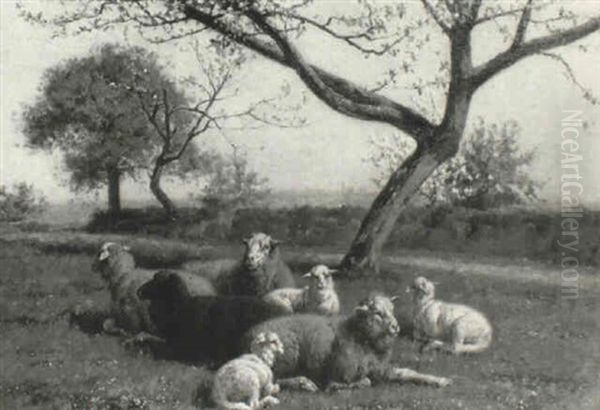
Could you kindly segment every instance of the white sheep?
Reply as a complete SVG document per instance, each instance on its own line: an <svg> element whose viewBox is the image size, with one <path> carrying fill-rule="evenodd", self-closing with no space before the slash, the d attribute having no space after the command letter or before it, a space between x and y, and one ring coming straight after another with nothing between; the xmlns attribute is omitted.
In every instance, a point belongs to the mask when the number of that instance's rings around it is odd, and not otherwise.
<svg viewBox="0 0 600 410"><path fill-rule="evenodd" d="M273 396L280 391L279 385L273 383L272 366L277 355L283 354L283 345L277 334L272 332L264 332L257 335L251 342L250 352L228 362L217 371L214 379L212 391L212 400L219 409L230 410L255 410L278 404L279 400Z"/></svg>
<svg viewBox="0 0 600 410"><path fill-rule="evenodd" d="M413 336L416 340L426 342L422 350L440 349L454 354L467 353L476 353L484 351L490 346L492 339L492 326L486 317L480 312L468 306L449 303L434 299L435 295L435 284L424 277L417 277L407 291L412 292L415 308L413 321L414 327Z"/></svg>
<svg viewBox="0 0 600 410"><path fill-rule="evenodd" d="M332 274L337 271L324 265L316 265L307 273L302 277L310 279L309 285L303 288L285 288L273 290L264 297L264 300L269 303L285 307L291 313L315 313L325 315L335 315L339 313L340 309L340 304L338 296L335 290Z"/></svg>
<svg viewBox="0 0 600 410"><path fill-rule="evenodd" d="M153 271L136 268L134 259L127 246L111 242L103 244L93 264L93 270L98 271L107 284L109 289L111 298L110 317L104 322L103 327L106 332L120 335L144 333L156 334L156 328L152 322L148 310L149 303L139 299L136 293L139 287L153 278L155 272ZM214 295L215 291L212 285L207 279L187 273L182 272L181 275L184 279L192 295Z"/></svg>

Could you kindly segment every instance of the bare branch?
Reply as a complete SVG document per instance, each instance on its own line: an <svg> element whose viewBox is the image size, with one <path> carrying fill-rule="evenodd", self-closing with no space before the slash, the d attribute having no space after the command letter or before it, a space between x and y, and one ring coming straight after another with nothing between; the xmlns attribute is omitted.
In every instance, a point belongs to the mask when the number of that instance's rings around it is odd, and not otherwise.
<svg viewBox="0 0 600 410"><path fill-rule="evenodd" d="M511 66L524 58L550 49L567 45L581 39L590 34L594 33L600 29L600 15L590 19L586 22L568 29L524 42L516 47L511 47L507 50L502 52L473 70L469 80L473 89L477 88L499 72Z"/></svg>
<svg viewBox="0 0 600 410"><path fill-rule="evenodd" d="M428 0L421 0L422 3L424 7L427 12L433 19L442 30L442 31L448 35L450 34L451 28L451 27L446 24L438 14L435 9Z"/></svg>
<svg viewBox="0 0 600 410"><path fill-rule="evenodd" d="M528 0L519 20L514 38L512 43L511 48L515 48L519 46L523 43L529 22L531 17L532 7L532 0Z"/></svg>
<svg viewBox="0 0 600 410"><path fill-rule="evenodd" d="M433 133L434 127L424 116L403 105L397 103L386 97L370 92L364 88L315 66L309 66L323 83L333 92L345 98L363 106L370 106L375 110L385 111L388 115L393 113L392 118L388 118L381 115L353 115L366 120L379 121L391 124L406 132L417 139L427 138ZM224 35L254 51L274 61L291 68L295 68L278 47L257 37L249 37L240 31L190 5L186 5L183 12L190 18Z"/></svg>
<svg viewBox="0 0 600 410"><path fill-rule="evenodd" d="M584 97L594 104L599 100L593 96L588 89L587 89L578 81L576 76L571 66L562 56L555 53L547 52L541 52L538 54L550 58L560 63L566 71L566 75L576 86L584 95Z"/></svg>

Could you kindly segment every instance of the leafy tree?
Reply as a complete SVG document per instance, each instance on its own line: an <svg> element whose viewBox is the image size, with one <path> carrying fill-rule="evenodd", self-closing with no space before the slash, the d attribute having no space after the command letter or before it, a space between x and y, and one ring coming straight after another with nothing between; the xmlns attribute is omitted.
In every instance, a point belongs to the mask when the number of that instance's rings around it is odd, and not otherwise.
<svg viewBox="0 0 600 410"><path fill-rule="evenodd" d="M419 189L420 199L430 206L442 203L480 209L510 205L523 204L537 199L541 184L531 178L528 171L535 154L534 150L520 150L517 141L521 130L515 121L506 122L500 126L494 124L488 125L481 119L463 143L457 155L438 167ZM379 172L374 181L378 186L382 186L390 175L410 154L415 147L405 138L396 136L386 139L372 140L375 151L368 159Z"/></svg>
<svg viewBox="0 0 600 410"><path fill-rule="evenodd" d="M552 50L572 44L598 31L600 27L600 16L579 16L561 1L510 0L422 0L418 2L379 2L364 0L353 2L320 2L318 8L312 0L181 0L116 2L104 1L63 2L64 7L53 16L37 18L35 13L26 10L25 17L38 21L46 19L68 33L92 30L118 24L134 25L153 40L160 41L198 35L210 30L224 47L242 47L293 70L312 93L335 111L359 119L387 124L415 140L417 148L393 173L374 201L342 263L342 268L348 272L377 272L379 255L398 218L411 198L434 170L457 153L475 93L500 73L531 56L549 57L563 66L570 76L573 72L564 56ZM367 88L309 62L304 52L296 46L296 37L322 35L339 42L340 46L372 58L381 57L383 64L372 64L374 84ZM402 86L413 91L404 102L399 102L380 90ZM424 109L426 93L434 103L434 109ZM419 67L426 54L428 70ZM439 68L435 73L429 71L433 64ZM496 42L500 51L490 50ZM586 90L586 98L596 101ZM389 66L383 73L377 69Z"/></svg>
<svg viewBox="0 0 600 410"><path fill-rule="evenodd" d="M11 222L21 221L27 218L40 213L46 209L47 205L47 201L45 197L35 192L33 185L22 182L12 186L10 190L4 185L0 185L0 221Z"/></svg>

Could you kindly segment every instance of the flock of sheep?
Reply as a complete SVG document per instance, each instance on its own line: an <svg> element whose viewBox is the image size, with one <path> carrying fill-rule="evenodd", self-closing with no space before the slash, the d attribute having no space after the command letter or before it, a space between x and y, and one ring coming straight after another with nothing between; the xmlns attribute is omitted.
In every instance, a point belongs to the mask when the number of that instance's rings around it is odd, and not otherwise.
<svg viewBox="0 0 600 410"><path fill-rule="evenodd" d="M315 266L302 277L308 279L308 287L296 288L292 272L280 256L278 243L267 234L257 233L246 240L243 260L224 269L189 273L193 265L184 266L182 270L163 270L156 272L136 268L134 259L127 247L114 243L104 243L93 264L107 284L111 298L110 316L101 324L104 332L126 336L128 345L143 346L177 360L209 363L219 366L213 381L211 398L215 406L222 409L258 409L279 403L275 395L283 388L317 391L323 389L328 391L367 387L373 382L410 382L441 386L451 384L451 379L421 373L391 365L392 350L400 329L394 313L394 298L373 292L347 316L339 316L340 302L333 281L334 270L322 265ZM485 315L469 307L435 300L435 283L419 276L408 290L414 301L414 338L422 343L423 350L439 349L456 354L481 352L490 346L493 330Z"/></svg>

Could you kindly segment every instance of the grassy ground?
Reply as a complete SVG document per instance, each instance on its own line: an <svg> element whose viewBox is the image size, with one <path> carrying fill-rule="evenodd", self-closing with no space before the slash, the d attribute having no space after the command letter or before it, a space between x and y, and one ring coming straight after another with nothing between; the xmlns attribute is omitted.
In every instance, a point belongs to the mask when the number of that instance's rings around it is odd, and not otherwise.
<svg viewBox="0 0 600 410"><path fill-rule="evenodd" d="M338 281L338 289L346 311L372 288L400 294L414 275L422 274L440 282L439 295L449 301L459 301L476 306L488 314L496 329L496 340L490 351L475 357L456 357L433 353L420 356L411 341L405 337L398 338L394 360L403 366L454 378L454 384L444 390L412 385L385 385L359 391L327 394L281 393L282 409L312 408L369 409L405 408L410 409L571 409L592 408L600 402L597 392L600 369L600 289L595 286L581 290L578 300L561 303L559 291L552 283L517 281L496 275L471 276L462 272L422 266L395 266L394 273L377 279ZM18 243L4 242L0 251L0 409L34 408L39 409L180 409L195 408L193 398L196 387L211 375L206 369L153 359L124 349L117 338L101 335L92 336L68 326L68 316L62 313L74 304L87 303L99 306L107 302L107 293L98 277L90 271L90 255L50 252ZM405 335L410 331L408 301L404 300L397 307Z"/></svg>

